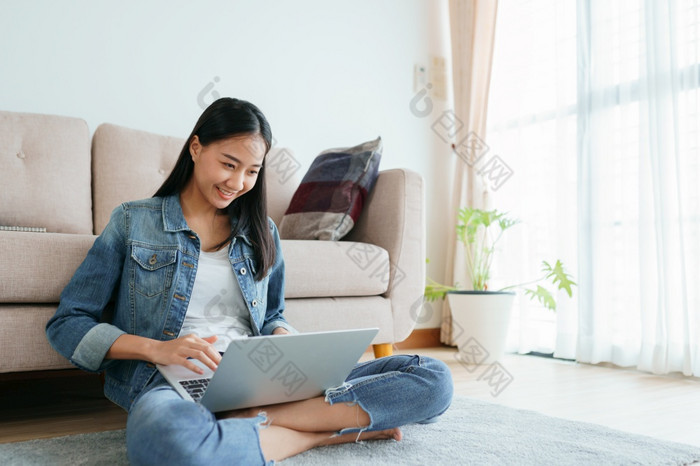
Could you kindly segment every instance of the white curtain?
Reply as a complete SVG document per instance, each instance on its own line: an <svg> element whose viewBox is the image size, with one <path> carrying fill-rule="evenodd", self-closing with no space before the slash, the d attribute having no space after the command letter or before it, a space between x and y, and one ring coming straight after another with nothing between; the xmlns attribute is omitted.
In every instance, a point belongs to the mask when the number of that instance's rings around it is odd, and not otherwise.
<svg viewBox="0 0 700 466"><path fill-rule="evenodd" d="M514 175L494 196L494 206L512 212L524 221L504 248L508 253L498 266L509 281L521 281L533 275L540 259L561 258L577 278L576 300L561 300L557 314L547 313L522 297L513 322L512 348L521 351L541 351L585 362L608 362L658 373L679 372L700 376L700 77L700 0L586 0L558 2L503 1L498 15L489 115L489 144L511 162Z"/></svg>
<svg viewBox="0 0 700 466"><path fill-rule="evenodd" d="M578 4L579 100L578 114L580 303L581 310L577 359L586 362L608 361L623 366L631 366L657 373L679 372L700 375L700 300L698 295L700 252L699 156L698 151L698 87L700 2L692 1L636 1L616 2L580 0Z"/></svg>
<svg viewBox="0 0 700 466"><path fill-rule="evenodd" d="M502 1L498 12L490 96L487 143L493 156L498 156L511 168L512 176L491 192L491 207L508 212L522 222L504 234L501 250L497 256L491 289L528 281L539 276L541 260L562 260L570 272L577 276L576 230L577 224L576 131L576 5L573 1L545 0L530 2ZM508 347L511 351L553 353L558 357L575 358L578 301L559 296L556 314L541 307L519 292L515 300Z"/></svg>
<svg viewBox="0 0 700 466"><path fill-rule="evenodd" d="M498 0L450 0L449 7L452 66L454 94L454 106L455 134L453 134L455 151L459 157L453 173L452 196L450 207L451 224L456 225L458 209L465 206L482 207L485 202L486 193L471 158L481 150L480 142L485 131L487 114L496 15ZM461 265L464 261L464 251L457 238L455 228L447 229L447 247L445 277L445 283L469 283ZM442 309L441 342L451 345L456 345L448 302L445 298Z"/></svg>

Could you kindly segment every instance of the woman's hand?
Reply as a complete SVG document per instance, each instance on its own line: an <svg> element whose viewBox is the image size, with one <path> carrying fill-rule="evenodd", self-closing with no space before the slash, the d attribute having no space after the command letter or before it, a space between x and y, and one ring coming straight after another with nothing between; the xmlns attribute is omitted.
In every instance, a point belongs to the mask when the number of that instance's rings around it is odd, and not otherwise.
<svg viewBox="0 0 700 466"><path fill-rule="evenodd" d="M284 328L282 327L278 327L274 329L272 333L273 335L277 335L290 334L290 332Z"/></svg>
<svg viewBox="0 0 700 466"><path fill-rule="evenodd" d="M165 341L159 341L154 346L150 356L150 360L155 363L164 365L177 364L181 365L199 374L204 374L203 370L188 358L197 359L212 370L216 370L221 359L221 354L211 345L217 340L216 336L201 338L193 334L190 334L173 340Z"/></svg>
<svg viewBox="0 0 700 466"><path fill-rule="evenodd" d="M217 366L222 358L212 345L217 340L216 336L201 338L193 334L188 335L167 341L159 341L131 334L124 334L117 338L106 354L106 359L139 359L162 365L179 364L199 374L203 374L203 370L187 358L198 359L212 370L216 370Z"/></svg>

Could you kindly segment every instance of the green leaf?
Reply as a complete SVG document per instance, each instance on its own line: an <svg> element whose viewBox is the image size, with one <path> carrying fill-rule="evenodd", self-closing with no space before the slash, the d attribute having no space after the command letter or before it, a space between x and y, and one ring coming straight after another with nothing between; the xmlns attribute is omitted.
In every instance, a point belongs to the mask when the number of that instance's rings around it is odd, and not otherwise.
<svg viewBox="0 0 700 466"><path fill-rule="evenodd" d="M519 220L514 219L502 218L500 218L506 214L501 214L498 221L500 229L504 231L509 228L519 223Z"/></svg>
<svg viewBox="0 0 700 466"><path fill-rule="evenodd" d="M485 290L491 274L492 257L497 250L496 246L504 230L519 222L508 217L506 212L500 212L496 209L488 211L470 207L464 207L459 210L457 215L458 221L456 227L457 238L465 246L465 266L471 278L473 289L478 290Z"/></svg>
<svg viewBox="0 0 700 466"><path fill-rule="evenodd" d="M431 302L436 301L440 299L444 299L446 293L444 291L440 291L426 286L424 293L424 296L427 301Z"/></svg>
<svg viewBox="0 0 700 466"><path fill-rule="evenodd" d="M430 302L445 298L447 291L453 291L458 289L458 284L455 284L455 286L449 286L438 283L429 278L428 279L429 283L425 286L424 291L424 299Z"/></svg>
<svg viewBox="0 0 700 466"><path fill-rule="evenodd" d="M570 275L566 273L560 260L557 260L553 268L548 262L544 261L542 263L543 265L542 270L547 274L545 279L552 279L552 283L558 287L559 290L564 289L567 293L569 297L572 297L572 286L577 286Z"/></svg>
<svg viewBox="0 0 700 466"><path fill-rule="evenodd" d="M537 299L542 305L548 309L555 311L556 309L556 303L553 297L550 292L546 289L539 285L538 285L536 290L529 289L525 289L525 293L529 296Z"/></svg>

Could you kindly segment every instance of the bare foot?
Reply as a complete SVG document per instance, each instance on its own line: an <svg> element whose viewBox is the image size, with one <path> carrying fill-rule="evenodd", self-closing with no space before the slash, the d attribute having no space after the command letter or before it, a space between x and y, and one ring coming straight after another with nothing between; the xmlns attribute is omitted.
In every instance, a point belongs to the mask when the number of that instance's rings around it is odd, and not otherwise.
<svg viewBox="0 0 700 466"><path fill-rule="evenodd" d="M350 433L334 436L323 440L317 445L328 445L354 442L357 440L384 440L393 439L397 441L401 441L403 436L402 431L398 428L389 429L378 431L365 431L360 434L359 439L357 433Z"/></svg>
<svg viewBox="0 0 700 466"><path fill-rule="evenodd" d="M358 438L358 433L351 433L335 436L330 432L301 432L279 426L271 425L259 431L260 445L266 460L280 461L315 447L329 445L355 442ZM402 438L402 433L399 428L378 431L364 432L359 436L359 440L393 439L399 442Z"/></svg>
<svg viewBox="0 0 700 466"><path fill-rule="evenodd" d="M360 440L366 440L393 439L397 441L401 441L403 437L402 431L397 427L395 428L378 431L364 432L360 435Z"/></svg>

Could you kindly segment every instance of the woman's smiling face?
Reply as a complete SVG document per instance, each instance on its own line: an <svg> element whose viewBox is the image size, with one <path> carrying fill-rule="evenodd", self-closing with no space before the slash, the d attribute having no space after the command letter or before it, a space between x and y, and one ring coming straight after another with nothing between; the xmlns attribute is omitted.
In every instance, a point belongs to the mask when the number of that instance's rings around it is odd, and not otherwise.
<svg viewBox="0 0 700 466"><path fill-rule="evenodd" d="M194 171L189 183L194 189L190 192L204 205L208 204L219 210L225 209L235 199L250 191L254 186L263 163L265 152L265 145L262 136L255 134L234 137L214 142L205 146L200 143L198 137L194 136L190 146L190 153L194 162Z"/></svg>

